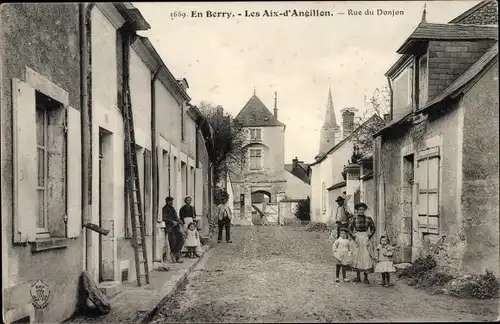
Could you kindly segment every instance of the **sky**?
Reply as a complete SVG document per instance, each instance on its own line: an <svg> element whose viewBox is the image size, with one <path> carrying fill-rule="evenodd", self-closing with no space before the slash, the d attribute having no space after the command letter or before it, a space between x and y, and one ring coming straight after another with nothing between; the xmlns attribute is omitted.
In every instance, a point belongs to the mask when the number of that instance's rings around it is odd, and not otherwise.
<svg viewBox="0 0 500 324"><path fill-rule="evenodd" d="M481 1L367 1L269 2L160 2L134 3L151 26L150 30L138 34L148 37L168 68L177 79L186 78L189 84L188 93L195 105L202 101L223 106L225 110L235 117L254 92L272 112L274 105L274 92L277 91L278 119L287 125L285 133L285 163L290 163L294 156L306 162L312 162L318 153L321 129L324 120L329 87L331 89L337 122L341 121L340 109L347 107L355 107L362 113L365 108L364 97L372 95L376 89L388 84L384 74L400 56L395 52L421 21L422 13L425 3L428 23L446 23ZM328 10L334 14L329 17L263 17L264 10L283 12L288 9L305 10ZM232 12L235 17L207 17L207 12ZM377 9L403 11L403 15L377 15ZM260 12L261 17L245 17L245 12ZM192 10L201 13L202 17L191 18ZM367 9L374 11L374 15L365 15ZM359 10L363 15L353 15Z"/></svg>

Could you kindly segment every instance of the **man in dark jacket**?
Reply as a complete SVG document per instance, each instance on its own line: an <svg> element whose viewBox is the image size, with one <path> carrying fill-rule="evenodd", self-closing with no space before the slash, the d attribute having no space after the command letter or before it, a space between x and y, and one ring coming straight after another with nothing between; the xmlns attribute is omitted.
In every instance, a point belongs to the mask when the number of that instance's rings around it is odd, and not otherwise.
<svg viewBox="0 0 500 324"><path fill-rule="evenodd" d="M180 263L184 262L180 258L180 252L183 246L184 242L182 221L178 216L176 211L173 205L173 197L166 197L166 205L162 209L162 218L166 225L165 230L168 240L170 248L172 261L175 262Z"/></svg>

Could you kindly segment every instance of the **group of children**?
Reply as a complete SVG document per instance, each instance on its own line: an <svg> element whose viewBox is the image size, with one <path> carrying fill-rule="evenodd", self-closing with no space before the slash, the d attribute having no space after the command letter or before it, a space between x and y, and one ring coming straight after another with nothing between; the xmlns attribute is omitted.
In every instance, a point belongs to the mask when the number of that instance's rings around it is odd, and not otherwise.
<svg viewBox="0 0 500 324"><path fill-rule="evenodd" d="M340 234L334 242L332 248L334 257L336 261L336 277L335 282L340 282L339 276L341 272L344 283L351 281L346 276L347 267L356 267L356 252L358 243L354 240L349 239L350 235L352 237L351 232L345 227L340 229ZM386 235L382 235L378 245L372 258L375 264L374 273L381 273L382 281L382 285L386 287L390 287L390 273L395 272L395 268L393 264L393 259L394 247L390 243L389 237ZM330 238L333 239L333 233L336 231L332 231Z"/></svg>

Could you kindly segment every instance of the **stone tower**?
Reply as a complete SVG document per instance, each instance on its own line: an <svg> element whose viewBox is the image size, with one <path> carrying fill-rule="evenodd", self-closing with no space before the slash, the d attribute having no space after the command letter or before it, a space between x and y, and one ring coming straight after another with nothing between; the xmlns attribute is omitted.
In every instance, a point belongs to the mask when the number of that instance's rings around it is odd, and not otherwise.
<svg viewBox="0 0 500 324"><path fill-rule="evenodd" d="M336 143L336 139L338 139L340 135L340 128L336 121L335 113L333 103L331 92L330 88L329 90L326 111L324 123L321 130L320 139L320 144L319 155L327 153Z"/></svg>

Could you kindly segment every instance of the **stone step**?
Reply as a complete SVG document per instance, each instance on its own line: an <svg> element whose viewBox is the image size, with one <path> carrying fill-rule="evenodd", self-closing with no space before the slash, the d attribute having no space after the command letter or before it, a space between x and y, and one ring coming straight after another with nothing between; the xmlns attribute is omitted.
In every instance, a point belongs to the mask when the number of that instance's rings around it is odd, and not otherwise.
<svg viewBox="0 0 500 324"><path fill-rule="evenodd" d="M98 284L98 286L99 290L103 293L110 299L119 293L121 289L122 282L118 281L105 281Z"/></svg>

